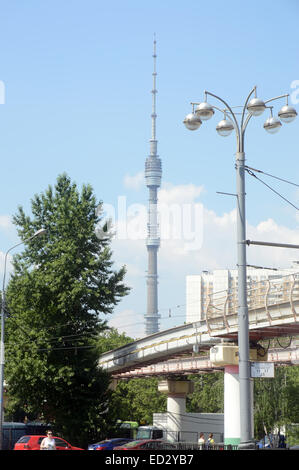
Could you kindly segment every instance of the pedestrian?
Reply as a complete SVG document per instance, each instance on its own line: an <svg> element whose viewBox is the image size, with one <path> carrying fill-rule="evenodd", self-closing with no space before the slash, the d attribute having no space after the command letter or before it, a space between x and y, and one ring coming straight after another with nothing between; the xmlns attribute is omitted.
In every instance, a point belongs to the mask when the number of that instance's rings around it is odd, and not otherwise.
<svg viewBox="0 0 299 470"><path fill-rule="evenodd" d="M199 448L201 450L203 449L205 444L205 440L204 433L201 432L198 440Z"/></svg>
<svg viewBox="0 0 299 470"><path fill-rule="evenodd" d="M45 437L42 441L40 445L40 450L56 450L56 445L51 431L47 431L46 433L47 437Z"/></svg>
<svg viewBox="0 0 299 470"><path fill-rule="evenodd" d="M208 447L209 447L213 446L215 442L213 437L213 433L210 433L207 441Z"/></svg>
<svg viewBox="0 0 299 470"><path fill-rule="evenodd" d="M282 436L279 432L279 435L278 448L286 448L286 442L285 437L282 433Z"/></svg>

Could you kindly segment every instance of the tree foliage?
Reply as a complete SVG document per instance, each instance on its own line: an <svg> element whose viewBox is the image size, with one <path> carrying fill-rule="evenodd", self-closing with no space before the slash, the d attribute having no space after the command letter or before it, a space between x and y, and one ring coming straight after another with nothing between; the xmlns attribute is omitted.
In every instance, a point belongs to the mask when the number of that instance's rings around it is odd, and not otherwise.
<svg viewBox="0 0 299 470"><path fill-rule="evenodd" d="M139 423L146 423L151 424L153 421L153 413L162 412L167 412L166 397L158 391L158 378L131 378L133 379L119 381L116 388L112 394L109 406L111 419L115 421L118 419L123 420L129 420L136 421Z"/></svg>
<svg viewBox="0 0 299 470"><path fill-rule="evenodd" d="M189 377L194 383L194 392L187 397L187 403L186 407L188 412L207 413L223 413L224 399L223 372L216 372L212 374L201 374L194 376L195 375Z"/></svg>
<svg viewBox="0 0 299 470"><path fill-rule="evenodd" d="M83 186L81 192L66 174L59 176L54 189L50 186L44 193L34 196L31 202L32 216L27 216L21 206L13 220L24 243L24 251L14 257L14 271L7 290L7 357L5 375L8 384L11 411L23 408L27 414L39 416L54 424L55 428L75 443L88 437L90 432L97 432L107 408L107 389L109 382L108 376L97 368L97 336L106 329L105 317L128 291L123 282L126 269L114 270L109 239L99 239L96 235L96 227L101 221L100 207L89 185ZM47 235L27 241L41 226L47 230Z"/></svg>
<svg viewBox="0 0 299 470"><path fill-rule="evenodd" d="M114 382L110 391L107 418L107 429L111 428L118 420L125 421L136 421L140 423L152 423L153 417L153 413L166 411L166 397L158 391L158 378L133 378L131 379L122 379ZM120 334L115 328L111 328L101 334L98 339L97 348L99 354L105 351L117 348L129 343L133 342L133 339L127 336L124 333Z"/></svg>
<svg viewBox="0 0 299 470"><path fill-rule="evenodd" d="M266 430L271 433L275 429L282 427L291 423L299 423L299 369L297 365L290 367L275 367L275 378L269 378L255 379L254 384L254 394L255 436L262 437Z"/></svg>
<svg viewBox="0 0 299 470"><path fill-rule="evenodd" d="M97 341L97 351L99 355L107 351L121 347L125 345L134 341L131 337L129 337L124 333L119 333L116 328L110 327L110 328L102 332Z"/></svg>

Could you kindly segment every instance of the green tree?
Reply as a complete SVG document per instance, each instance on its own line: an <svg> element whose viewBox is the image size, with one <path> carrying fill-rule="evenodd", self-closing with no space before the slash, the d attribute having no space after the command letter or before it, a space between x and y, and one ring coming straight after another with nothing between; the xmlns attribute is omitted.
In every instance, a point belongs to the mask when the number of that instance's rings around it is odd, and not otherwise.
<svg viewBox="0 0 299 470"><path fill-rule="evenodd" d="M135 378L130 379L122 379L112 381L112 386L110 391L107 418L107 431L115 432L115 424L117 420L126 421L132 421L152 423L154 412L162 412L166 411L166 397L158 391L158 379L154 378ZM123 333L121 335L115 328L111 328L101 334L98 339L97 348L99 354L105 351L117 348L134 341L134 340Z"/></svg>
<svg viewBox="0 0 299 470"><path fill-rule="evenodd" d="M7 289L7 303L9 315L7 322L7 357L5 373L9 389L11 411L23 408L26 413L40 416L45 420L54 424L55 430L76 443L82 443L98 432L107 409L109 377L97 368L97 337L107 327L104 318L129 290L123 283L125 268L114 271L109 237L100 239L96 234L96 229L101 220L101 203L98 204L90 186L85 184L80 192L65 174L58 177L54 190L50 185L44 193L34 196L31 203L32 216L27 216L21 206L13 219L21 239L26 240L41 226L48 231L45 237L26 242L24 252L14 257L14 273Z"/></svg>
<svg viewBox="0 0 299 470"><path fill-rule="evenodd" d="M189 377L194 383L194 392L187 397L186 407L188 412L207 413L223 413L224 403L224 391L223 372L216 372L212 374L202 374Z"/></svg>
<svg viewBox="0 0 299 470"><path fill-rule="evenodd" d="M275 367L275 378L263 378L254 380L254 405L255 427L255 435L259 438L265 434L265 428L268 432L272 432L277 428L283 427L291 423L299 423L299 370L298 366L292 366L290 367Z"/></svg>
<svg viewBox="0 0 299 470"><path fill-rule="evenodd" d="M152 424L153 420L153 413L160 412L166 412L167 405L166 404L166 396L158 391L158 378L133 378L126 380L120 380L111 396L109 408L110 410L110 417L115 423L117 419L134 421Z"/></svg>
<svg viewBox="0 0 299 470"><path fill-rule="evenodd" d="M107 351L121 347L135 340L129 337L124 333L119 333L117 329L109 326L109 328L101 333L97 341L97 350L99 355Z"/></svg>

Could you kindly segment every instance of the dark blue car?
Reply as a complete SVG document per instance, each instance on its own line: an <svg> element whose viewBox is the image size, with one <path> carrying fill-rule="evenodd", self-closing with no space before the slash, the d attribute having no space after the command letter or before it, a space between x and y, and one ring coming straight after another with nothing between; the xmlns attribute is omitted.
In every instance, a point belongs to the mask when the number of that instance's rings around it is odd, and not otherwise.
<svg viewBox="0 0 299 470"><path fill-rule="evenodd" d="M88 446L88 450L112 450L115 448L114 447L123 445L133 440L134 439L124 438L112 438L114 439L105 440L92 444Z"/></svg>

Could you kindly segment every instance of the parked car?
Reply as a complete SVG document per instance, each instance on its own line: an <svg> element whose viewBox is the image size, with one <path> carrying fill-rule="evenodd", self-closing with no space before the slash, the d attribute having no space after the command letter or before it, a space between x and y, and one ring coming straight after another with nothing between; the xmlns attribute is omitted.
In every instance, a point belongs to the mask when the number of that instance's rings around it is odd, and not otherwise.
<svg viewBox="0 0 299 470"><path fill-rule="evenodd" d="M35 435L33 434L41 435L51 428L51 425L36 421L31 422L27 422L26 424L22 422L3 422L2 429L2 450L13 450L15 444L22 436L27 435Z"/></svg>
<svg viewBox="0 0 299 470"><path fill-rule="evenodd" d="M114 447L114 450L169 450L173 450L177 449L175 445L169 442L161 440L156 440L149 439L145 440L135 440L121 446Z"/></svg>
<svg viewBox="0 0 299 470"><path fill-rule="evenodd" d="M40 446L41 442L47 435L24 435L18 440L14 446L14 450L40 450ZM56 450L85 450L80 448L73 446L63 439L59 437L54 437L56 446Z"/></svg>
<svg viewBox="0 0 299 470"><path fill-rule="evenodd" d="M108 439L92 444L88 445L88 450L111 450L115 448L117 446L121 446L131 441L133 441L133 439L125 438L111 438L113 439Z"/></svg>

